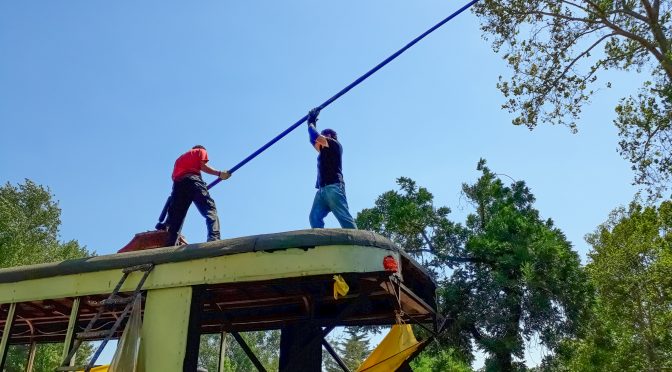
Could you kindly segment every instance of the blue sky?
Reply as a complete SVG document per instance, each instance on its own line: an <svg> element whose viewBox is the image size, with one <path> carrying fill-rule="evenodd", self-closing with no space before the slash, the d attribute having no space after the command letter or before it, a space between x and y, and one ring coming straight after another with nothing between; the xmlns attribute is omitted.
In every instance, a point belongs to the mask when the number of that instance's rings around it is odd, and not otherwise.
<svg viewBox="0 0 672 372"><path fill-rule="evenodd" d="M104 1L0 1L0 182L18 183L27 178L51 188L62 209L62 239L75 239L100 254L111 254L127 243L135 233L152 229L171 187L170 175L175 158L195 144L207 146L214 168L230 167L426 29L464 4L456 1L346 0L331 3L300 0L254 2ZM409 176L434 193L437 204L452 207L452 218L460 222L472 210L460 193L460 184L477 179L476 162L483 156L493 170L527 182L538 199L536 205L544 217L554 219L584 258L588 248L582 237L605 220L612 209L630 201L635 191L629 164L617 155L617 133L612 123L616 101L639 86L639 75L611 74L615 88L601 91L585 109L576 135L564 127L543 126L534 131L510 125L512 116L501 109L503 98L495 86L499 75L508 75L509 69L482 38L477 18L468 12L446 25L321 113L319 126L336 128L344 148L344 174L352 214L372 205L378 195L395 187L396 177ZM315 153L301 127L211 191L219 210L223 238L307 228L315 175ZM182 231L191 243L205 240L205 224L193 207ZM337 221L329 216L327 227L337 227Z"/></svg>

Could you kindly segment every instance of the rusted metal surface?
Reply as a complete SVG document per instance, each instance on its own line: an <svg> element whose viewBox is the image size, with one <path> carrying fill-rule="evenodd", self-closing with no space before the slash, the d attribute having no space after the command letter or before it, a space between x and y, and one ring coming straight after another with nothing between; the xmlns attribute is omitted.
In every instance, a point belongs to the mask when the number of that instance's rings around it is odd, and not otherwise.
<svg viewBox="0 0 672 372"><path fill-rule="evenodd" d="M402 310L409 320L426 323L433 322L434 299L402 295L399 310L397 300L398 294L390 288L389 273L379 272L363 274L342 274L350 286L350 294L337 300L333 298L333 279L329 276L294 278L251 283L237 283L207 286L202 312L202 333L239 332L280 328L297 322L310 321L322 326L341 325L379 325L394 324L396 317L395 311ZM27 344L31 342L49 342L64 341L67 332L72 298L17 303L16 316L10 340L11 344ZM86 296L81 299L80 313L75 332L83 332L89 320L93 317L105 295L95 296ZM336 315L358 297L362 290L368 290L367 306L343 319L335 320ZM109 329L121 314L120 310L102 313L99 323L101 331ZM4 326L7 312L0 310L0 327ZM421 279L408 276L407 281L417 281ZM120 329L114 337L120 336ZM431 281L423 284L431 286ZM9 308L4 304L3 309Z"/></svg>

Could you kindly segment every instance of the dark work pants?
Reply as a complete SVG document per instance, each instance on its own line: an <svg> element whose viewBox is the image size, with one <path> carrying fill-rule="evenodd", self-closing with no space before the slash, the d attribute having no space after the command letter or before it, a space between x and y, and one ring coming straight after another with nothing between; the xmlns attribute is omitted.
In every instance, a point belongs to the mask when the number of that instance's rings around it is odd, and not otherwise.
<svg viewBox="0 0 672 372"><path fill-rule="evenodd" d="M170 234L169 239L169 244L175 244L188 210L192 202L194 203L201 214L206 220L208 234L207 241L220 240L220 230L216 207L214 201L210 196L205 183L199 175L191 175L174 182L168 214L167 220L168 230Z"/></svg>

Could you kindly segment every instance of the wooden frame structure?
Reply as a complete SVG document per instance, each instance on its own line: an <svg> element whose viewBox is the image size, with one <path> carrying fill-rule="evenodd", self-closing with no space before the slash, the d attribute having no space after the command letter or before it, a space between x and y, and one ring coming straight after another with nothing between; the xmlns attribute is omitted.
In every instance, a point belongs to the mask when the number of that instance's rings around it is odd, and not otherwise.
<svg viewBox="0 0 672 372"><path fill-rule="evenodd" d="M98 304L110 294L125 267L150 263L156 265L144 284L142 344L139 363L140 371L196 371L198 340L201 334L229 332L240 341L238 332L258 330L282 329L280 370L320 370L322 346L330 350L323 337L336 326L395 324L397 311L403 311L408 321L436 325L435 284L421 266L387 239L374 233L359 230L319 229L253 236L178 247L171 247L0 270L0 363L4 361L8 345L50 342L65 342L64 356L69 350L74 334L82 329L98 309ZM351 288L347 296L335 300L333 296L333 277L341 274ZM399 270L395 274L384 269L383 260L390 256L398 263ZM141 274L131 274L121 291L132 291ZM112 311L101 316L101 329L120 315Z"/></svg>

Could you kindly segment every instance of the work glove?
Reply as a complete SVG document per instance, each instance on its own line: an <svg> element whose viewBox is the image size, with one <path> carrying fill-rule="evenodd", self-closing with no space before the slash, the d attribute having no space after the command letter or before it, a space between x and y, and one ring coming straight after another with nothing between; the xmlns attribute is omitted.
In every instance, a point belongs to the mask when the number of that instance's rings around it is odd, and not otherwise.
<svg viewBox="0 0 672 372"><path fill-rule="evenodd" d="M231 173L228 171L220 171L219 176L220 179L225 180L229 179L231 177Z"/></svg>
<svg viewBox="0 0 672 372"><path fill-rule="evenodd" d="M307 118L308 124L308 125L312 125L316 127L318 119L318 116L320 112L320 109L316 107L316 108L311 109L308 114L308 120Z"/></svg>

